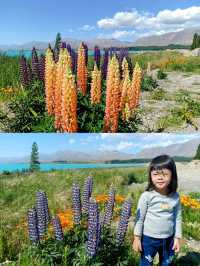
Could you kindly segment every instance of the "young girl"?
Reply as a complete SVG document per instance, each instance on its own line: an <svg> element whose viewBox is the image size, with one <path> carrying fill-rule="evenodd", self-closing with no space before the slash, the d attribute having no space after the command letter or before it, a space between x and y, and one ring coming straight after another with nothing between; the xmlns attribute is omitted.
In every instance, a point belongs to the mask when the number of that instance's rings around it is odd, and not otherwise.
<svg viewBox="0 0 200 266"><path fill-rule="evenodd" d="M181 205L179 195L176 191L177 189L177 174L175 162L172 158L166 155L161 155L152 160L149 167L149 179L146 191L141 194L138 204L135 223L133 248L136 252L140 252L141 254L140 266L149 265L153 265L153 259L158 251L160 265L165 266L171 265L173 258L175 252L180 252L180 239L182 238Z"/></svg>

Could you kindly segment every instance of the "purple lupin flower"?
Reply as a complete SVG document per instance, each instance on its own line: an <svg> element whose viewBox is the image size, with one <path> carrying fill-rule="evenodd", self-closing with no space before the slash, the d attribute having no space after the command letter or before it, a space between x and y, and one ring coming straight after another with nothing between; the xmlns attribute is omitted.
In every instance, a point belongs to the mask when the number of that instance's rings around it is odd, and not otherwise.
<svg viewBox="0 0 200 266"><path fill-rule="evenodd" d="M72 49L71 52L72 65L72 69L73 73L76 73L77 71L77 64L78 54L74 51L76 50Z"/></svg>
<svg viewBox="0 0 200 266"><path fill-rule="evenodd" d="M22 55L20 58L19 66L20 72L20 77L22 85L25 86L29 85L29 79L28 74L27 63L26 58Z"/></svg>
<svg viewBox="0 0 200 266"><path fill-rule="evenodd" d="M61 42L61 46L62 50L63 48L67 48L66 42Z"/></svg>
<svg viewBox="0 0 200 266"><path fill-rule="evenodd" d="M30 85L31 83L33 78L32 77L32 71L30 63L27 62L27 69L28 81Z"/></svg>
<svg viewBox="0 0 200 266"><path fill-rule="evenodd" d="M96 254L98 247L100 235L99 213L98 205L95 200L90 200L89 207L88 227L88 234L87 249L87 253L89 257L93 257Z"/></svg>
<svg viewBox="0 0 200 266"><path fill-rule="evenodd" d="M39 59L39 68L40 80L44 81L45 69L45 57L42 53Z"/></svg>
<svg viewBox="0 0 200 266"><path fill-rule="evenodd" d="M47 218L46 217L46 213L45 208L46 208L44 200L44 196L43 192L40 192L40 191L36 193L36 207L38 222L38 230L40 238L45 235L47 222L46 223Z"/></svg>
<svg viewBox="0 0 200 266"><path fill-rule="evenodd" d="M119 61L120 65L121 65L124 58L128 58L129 52L128 53L128 48L124 47L122 49L121 47L119 51L119 55L118 58L119 56Z"/></svg>
<svg viewBox="0 0 200 266"><path fill-rule="evenodd" d="M44 208L45 217L46 225L49 223L50 219L49 208L48 203L48 199L46 195L46 193L41 191L41 194L43 198Z"/></svg>
<svg viewBox="0 0 200 266"><path fill-rule="evenodd" d="M81 220L81 200L80 189L78 185L74 184L73 183L72 190L72 203L73 219L75 224L80 224Z"/></svg>
<svg viewBox="0 0 200 266"><path fill-rule="evenodd" d="M53 216L52 219L52 223L54 231L55 239L58 241L63 241L64 239L63 233L60 220L58 216Z"/></svg>
<svg viewBox="0 0 200 266"><path fill-rule="evenodd" d="M94 48L94 62L96 62L97 67L100 68L101 53L99 48L100 47L96 46Z"/></svg>
<svg viewBox="0 0 200 266"><path fill-rule="evenodd" d="M35 208L32 208L28 210L27 217L28 230L29 234L29 238L32 242L33 244L37 244L39 240L38 228L37 225L37 213Z"/></svg>
<svg viewBox="0 0 200 266"><path fill-rule="evenodd" d="M33 78L36 79L40 79L39 64L39 62L37 52L35 48L36 47L33 47L32 52L32 70Z"/></svg>
<svg viewBox="0 0 200 266"><path fill-rule="evenodd" d="M92 192L92 190L93 182L92 177L87 177L84 183L83 195L82 202L82 210L84 213L88 213L89 205L89 200L91 196Z"/></svg>
<svg viewBox="0 0 200 266"><path fill-rule="evenodd" d="M129 220L131 213L131 208L132 204L130 199L129 199L125 201L122 207L122 209L120 219L117 230L116 235L116 240L118 245L121 245L123 241L124 240L128 225Z"/></svg>
<svg viewBox="0 0 200 266"><path fill-rule="evenodd" d="M70 55L72 54L72 49L70 44L66 44L68 45L66 47Z"/></svg>
<svg viewBox="0 0 200 266"><path fill-rule="evenodd" d="M106 79L107 75L107 71L109 58L109 50L108 49L104 49L104 54L102 68L102 74L104 79Z"/></svg>
<svg viewBox="0 0 200 266"><path fill-rule="evenodd" d="M115 201L115 190L112 186L109 192L108 200L106 205L104 218L103 221L103 225L110 225L113 214L113 210Z"/></svg>

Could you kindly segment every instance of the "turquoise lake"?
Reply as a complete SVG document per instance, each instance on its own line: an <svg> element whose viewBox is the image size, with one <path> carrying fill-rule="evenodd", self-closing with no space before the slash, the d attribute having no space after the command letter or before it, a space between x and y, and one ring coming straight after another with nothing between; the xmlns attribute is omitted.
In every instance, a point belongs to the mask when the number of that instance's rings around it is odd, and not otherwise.
<svg viewBox="0 0 200 266"><path fill-rule="evenodd" d="M9 51L5 51L1 52L0 50L0 53L2 53L9 56L21 56L23 55L28 58L31 57L31 51L29 50L17 51L19 50L7 50ZM93 50L89 50L88 52L88 56L89 55L93 56L94 55L94 51ZM44 53L43 51L39 51L38 49L37 53L40 54ZM133 53L135 51L129 51L129 53ZM101 51L102 56L104 53L104 51Z"/></svg>
<svg viewBox="0 0 200 266"><path fill-rule="evenodd" d="M41 170L44 171L49 171L55 169L55 170L74 169L84 169L88 168L92 169L97 168L112 168L131 167L136 167L143 166L145 165L141 163L133 164L106 164L102 163L86 164L74 164L54 163L41 163L40 166ZM0 172L7 171L13 172L16 171L21 171L24 169L29 169L29 164L27 163L0 163Z"/></svg>

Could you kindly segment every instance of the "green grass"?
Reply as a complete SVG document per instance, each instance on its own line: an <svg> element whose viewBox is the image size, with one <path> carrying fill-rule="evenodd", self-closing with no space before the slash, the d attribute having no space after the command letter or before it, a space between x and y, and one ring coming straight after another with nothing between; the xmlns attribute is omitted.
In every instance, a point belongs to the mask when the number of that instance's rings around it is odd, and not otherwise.
<svg viewBox="0 0 200 266"><path fill-rule="evenodd" d="M7 56L3 54L0 54L0 91L1 89L1 88L10 87L17 87L20 85L19 70L19 57L13 57Z"/></svg>

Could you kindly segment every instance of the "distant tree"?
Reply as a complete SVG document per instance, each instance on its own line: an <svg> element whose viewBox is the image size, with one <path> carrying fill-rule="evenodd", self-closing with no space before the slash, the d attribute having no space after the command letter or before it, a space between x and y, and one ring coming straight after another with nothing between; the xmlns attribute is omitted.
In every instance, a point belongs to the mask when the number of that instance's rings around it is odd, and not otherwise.
<svg viewBox="0 0 200 266"><path fill-rule="evenodd" d="M196 32L193 37L193 41L191 47L192 50L198 48L200 48L200 34L199 36Z"/></svg>
<svg viewBox="0 0 200 266"><path fill-rule="evenodd" d="M61 45L62 37L61 39L61 34L59 33L57 33L55 42L54 51L56 61L58 61L58 58Z"/></svg>
<svg viewBox="0 0 200 266"><path fill-rule="evenodd" d="M194 159L199 160L200 160L200 143L197 149L196 155L195 155Z"/></svg>
<svg viewBox="0 0 200 266"><path fill-rule="evenodd" d="M36 142L35 141L32 145L32 148L30 162L30 171L36 171L40 170L40 166L39 157L38 147Z"/></svg>

